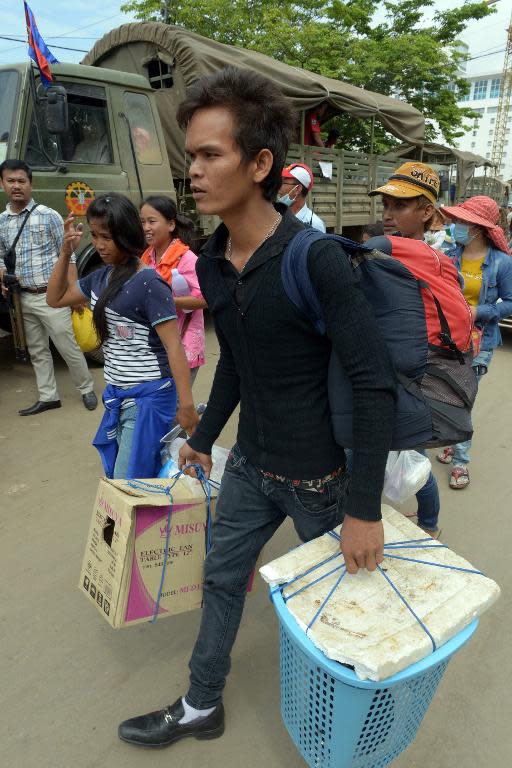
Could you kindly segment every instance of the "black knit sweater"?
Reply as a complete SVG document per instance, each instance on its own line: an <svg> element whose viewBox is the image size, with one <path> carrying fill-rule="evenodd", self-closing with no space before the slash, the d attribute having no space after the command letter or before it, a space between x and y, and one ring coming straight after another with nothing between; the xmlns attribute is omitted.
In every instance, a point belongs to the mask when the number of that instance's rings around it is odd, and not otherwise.
<svg viewBox="0 0 512 768"><path fill-rule="evenodd" d="M332 343L353 385L354 431L353 472L347 514L366 520L380 520L380 501L386 460L391 438L394 404L394 372L384 344L377 330L371 308L356 284L347 258L336 242L320 241L312 246L308 258L310 276L324 313L327 331L326 336L319 336L308 320L302 317L286 295L281 278L281 258L287 242L304 226L288 211L274 235L260 246L240 273L224 258L227 230L222 224L203 249L196 268L201 288L214 321L220 347L220 355L206 412L189 443L196 451L208 453L239 401L240 413L237 439L242 452L255 467L294 479L311 479L323 477L344 463L344 450L334 441L327 395L327 372Z"/></svg>

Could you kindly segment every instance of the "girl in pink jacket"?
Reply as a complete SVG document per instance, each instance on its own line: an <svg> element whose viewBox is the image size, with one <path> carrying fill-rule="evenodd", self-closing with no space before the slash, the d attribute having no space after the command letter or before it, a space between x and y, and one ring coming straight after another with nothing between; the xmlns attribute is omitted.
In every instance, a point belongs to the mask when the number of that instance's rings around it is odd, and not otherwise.
<svg viewBox="0 0 512 768"><path fill-rule="evenodd" d="M200 366L205 363L205 341L203 309L207 306L200 289L195 269L197 257L189 248L193 228L190 221L178 213L174 202L167 196L150 196L143 201L140 208L141 220L148 247L140 258L147 265L153 267L172 288L174 301L177 309L179 330L190 369L192 384L195 379Z"/></svg>

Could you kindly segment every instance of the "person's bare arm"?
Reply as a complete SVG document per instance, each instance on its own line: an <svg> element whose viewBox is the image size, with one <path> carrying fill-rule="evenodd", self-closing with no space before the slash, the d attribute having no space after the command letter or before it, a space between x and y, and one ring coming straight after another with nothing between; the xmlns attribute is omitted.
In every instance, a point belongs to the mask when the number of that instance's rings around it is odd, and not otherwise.
<svg viewBox="0 0 512 768"><path fill-rule="evenodd" d="M75 228L73 215L69 214L64 224L64 237L58 259L54 267L48 283L46 298L48 305L55 308L79 305L84 303L84 296L76 283L77 272L76 267L70 263L71 257L80 240L82 232L81 225ZM71 275L74 279L71 283L70 279Z"/></svg>
<svg viewBox="0 0 512 768"><path fill-rule="evenodd" d="M178 331L178 324L176 320L167 320L156 325L155 329L166 350L171 370L176 386L179 399L179 405L176 415L176 419L180 425L189 435L193 434L199 420L194 404L191 387L190 370Z"/></svg>
<svg viewBox="0 0 512 768"><path fill-rule="evenodd" d="M315 146L323 147L325 146L321 136L321 132L313 132L312 135L312 139L314 143Z"/></svg>
<svg viewBox="0 0 512 768"><path fill-rule="evenodd" d="M174 303L177 308L183 310L192 310L203 309L207 307L206 301L202 298L191 296L184 296L182 297L174 297Z"/></svg>

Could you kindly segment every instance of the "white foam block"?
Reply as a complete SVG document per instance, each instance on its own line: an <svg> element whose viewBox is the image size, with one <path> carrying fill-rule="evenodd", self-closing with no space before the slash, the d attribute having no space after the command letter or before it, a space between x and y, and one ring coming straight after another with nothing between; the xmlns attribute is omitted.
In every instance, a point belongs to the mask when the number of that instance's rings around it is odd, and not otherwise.
<svg viewBox="0 0 512 768"><path fill-rule="evenodd" d="M283 594L286 598L335 568L335 572L288 600L286 606L313 643L329 658L354 667L356 674L362 679L381 680L395 674L429 655L433 650L432 640L387 580L387 576L431 634L438 648L479 616L497 600L501 590L495 582L483 575L437 566L446 565L473 571L479 570L449 549L436 542L400 513L384 504L382 510L386 544L422 539L420 548L407 548L414 544L387 546L381 567L384 573L360 570L354 575L346 574L310 628L307 628L344 569L341 554L303 577L305 572L339 552L340 542L327 533L260 568L261 575L271 586L284 585L299 576L295 582L283 588ZM415 561L395 559L391 555L410 558ZM417 561L427 561L439 565L429 565Z"/></svg>

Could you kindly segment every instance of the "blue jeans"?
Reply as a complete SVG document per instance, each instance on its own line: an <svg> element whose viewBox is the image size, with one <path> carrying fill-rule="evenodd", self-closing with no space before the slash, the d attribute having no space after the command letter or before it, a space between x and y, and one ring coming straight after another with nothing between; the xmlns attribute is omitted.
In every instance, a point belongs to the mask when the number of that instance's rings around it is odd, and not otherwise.
<svg viewBox="0 0 512 768"><path fill-rule="evenodd" d="M304 541L310 540L333 528L342 521L348 483L347 473L328 482L323 493L295 489L290 481L282 482L264 476L242 454L236 444L227 461L218 498L213 529L212 547L205 561L203 605L200 630L190 662L190 688L186 697L187 702L195 708L204 709L218 705L230 667L230 653L236 638L243 611L248 581L261 550L288 515L292 519L298 536Z"/></svg>
<svg viewBox="0 0 512 768"><path fill-rule="evenodd" d="M127 408L121 409L117 431L118 452L115 464L113 477L116 479L125 479L127 474L130 457L134 431L137 412L137 407L135 403Z"/></svg>
<svg viewBox="0 0 512 768"><path fill-rule="evenodd" d="M469 453L471 447L472 441L470 438L469 440L459 443L453 446L454 451L452 461L453 466L466 467L470 460ZM481 351L473 360L473 367L476 368L478 384L482 378L486 374L490 365L492 359L493 351Z"/></svg>
<svg viewBox="0 0 512 768"><path fill-rule="evenodd" d="M431 471L428 478L424 486L416 493L416 497L418 506L417 512L418 524L424 528L432 530L437 530L438 519L440 510L440 502L438 486L434 476ZM425 456L427 455L425 450L419 448L418 452Z"/></svg>

